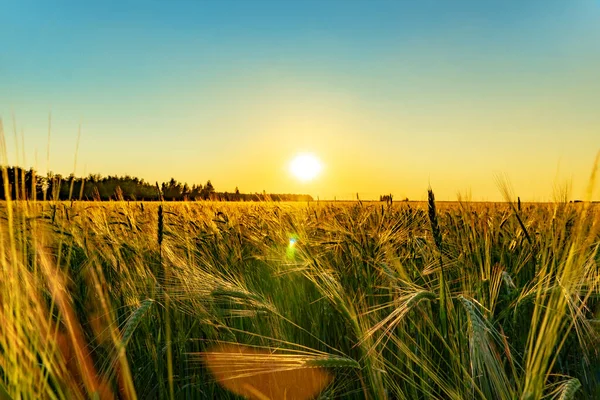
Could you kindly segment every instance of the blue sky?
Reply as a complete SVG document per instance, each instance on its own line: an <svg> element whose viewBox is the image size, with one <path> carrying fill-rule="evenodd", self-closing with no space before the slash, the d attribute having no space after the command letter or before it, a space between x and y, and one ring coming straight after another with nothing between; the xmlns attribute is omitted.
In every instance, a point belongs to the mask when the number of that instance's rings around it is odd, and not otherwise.
<svg viewBox="0 0 600 400"><path fill-rule="evenodd" d="M430 182L441 199L454 199L457 192L470 192L475 200L500 198L493 176L506 174L521 197L539 201L551 197L553 185L572 180L574 197L582 196L600 140L600 2L592 1L305 1L40 2L8 0L2 6L3 22L0 26L0 116L4 124L10 164L24 161L16 156L12 119L15 114L17 135L24 135L26 164L45 172L49 111L52 115L49 169L65 174L72 172L78 124L83 126L76 173L131 174L153 181L174 177L192 183L211 179L219 190L306 192L325 198L350 198L357 192L369 199L390 191L398 197L421 198ZM323 176L311 183L300 183L289 176L285 167L296 152L313 151L325 164Z"/></svg>

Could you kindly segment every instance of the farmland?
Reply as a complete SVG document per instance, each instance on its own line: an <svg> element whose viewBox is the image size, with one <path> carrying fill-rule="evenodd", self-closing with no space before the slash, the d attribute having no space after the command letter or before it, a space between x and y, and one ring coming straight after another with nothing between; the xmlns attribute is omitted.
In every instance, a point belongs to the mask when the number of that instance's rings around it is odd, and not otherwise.
<svg viewBox="0 0 600 400"><path fill-rule="evenodd" d="M238 398L234 393L255 399L306 398L383 399L482 399L599 398L600 362L598 358L600 212L594 203L435 203L432 192L429 203L348 203L92 202L5 202L1 205L0 354L1 398Z"/></svg>

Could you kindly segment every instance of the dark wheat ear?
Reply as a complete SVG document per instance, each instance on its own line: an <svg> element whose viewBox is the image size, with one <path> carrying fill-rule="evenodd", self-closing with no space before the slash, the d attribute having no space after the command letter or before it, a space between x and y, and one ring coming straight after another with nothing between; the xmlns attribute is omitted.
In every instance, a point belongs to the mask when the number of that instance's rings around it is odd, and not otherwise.
<svg viewBox="0 0 600 400"><path fill-rule="evenodd" d="M163 210L163 206L161 203L158 208L158 231L157 240L159 247L162 245L163 237L164 223Z"/></svg>
<svg viewBox="0 0 600 400"><path fill-rule="evenodd" d="M436 246L441 253L442 250L442 237L438 222L437 213L434 194L430 187L428 190L428 210L429 218L431 226L433 238Z"/></svg>
<svg viewBox="0 0 600 400"><path fill-rule="evenodd" d="M162 202L164 199L163 194L157 181L156 183L155 183L158 195L158 200Z"/></svg>
<svg viewBox="0 0 600 400"><path fill-rule="evenodd" d="M428 213L434 242L439 252L439 264L440 268L439 279L439 298L440 316L441 332L443 337L447 340L448 336L448 305L447 300L449 295L444 274L443 258L442 244L443 246L441 230L439 226L434 194L430 186L428 192Z"/></svg>
<svg viewBox="0 0 600 400"><path fill-rule="evenodd" d="M159 247L160 249L163 239L163 230L164 226L163 211L163 206L161 203L158 208L158 235L157 239ZM162 202L164 201L163 195L159 186L158 182L156 182L156 187L158 195L158 199Z"/></svg>

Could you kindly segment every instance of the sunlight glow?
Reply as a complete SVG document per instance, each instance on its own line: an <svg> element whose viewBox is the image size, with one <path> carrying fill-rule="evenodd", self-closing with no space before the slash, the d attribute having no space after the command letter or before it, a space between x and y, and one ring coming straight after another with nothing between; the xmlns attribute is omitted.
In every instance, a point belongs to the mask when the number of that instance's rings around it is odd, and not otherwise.
<svg viewBox="0 0 600 400"><path fill-rule="evenodd" d="M322 169L321 162L312 154L299 154L294 158L290 164L290 172L297 178L302 181L309 181L313 179L318 176Z"/></svg>
<svg viewBox="0 0 600 400"><path fill-rule="evenodd" d="M295 259L296 251L296 244L298 240L298 235L294 234L292 234L289 239L289 243L286 250L286 255L288 259L293 260Z"/></svg>

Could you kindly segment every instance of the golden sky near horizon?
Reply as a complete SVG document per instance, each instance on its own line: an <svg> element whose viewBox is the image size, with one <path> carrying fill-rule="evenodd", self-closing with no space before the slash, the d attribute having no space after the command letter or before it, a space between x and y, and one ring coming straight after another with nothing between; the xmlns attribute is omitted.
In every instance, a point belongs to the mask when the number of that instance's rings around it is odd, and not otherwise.
<svg viewBox="0 0 600 400"><path fill-rule="evenodd" d="M298 2L280 3L256 1L250 5L209 3L173 6L139 3L126 4L119 13L100 5L71 4L65 8L12 3L7 9L7 24L0 28L0 38L10 32L15 39L1 42L0 115L4 123L9 162L65 174L72 173L79 122L83 125L75 174L134 175L152 182L174 178L192 184L211 180L218 191L233 191L237 185L242 192L307 193L322 199L373 199L390 192L397 198L424 199L430 184L440 200L455 200L458 192L475 200L501 200L496 178L504 175L522 200L551 200L556 186L572 185L572 198L583 198L600 142L600 5L594 1L478 4L474 2L411 4L399 2ZM289 163L299 153L312 153L322 161L322 172L309 182L290 175ZM52 115L49 163L46 155L49 111ZM11 114L16 116L17 147ZM24 142L25 157L15 154Z"/></svg>

